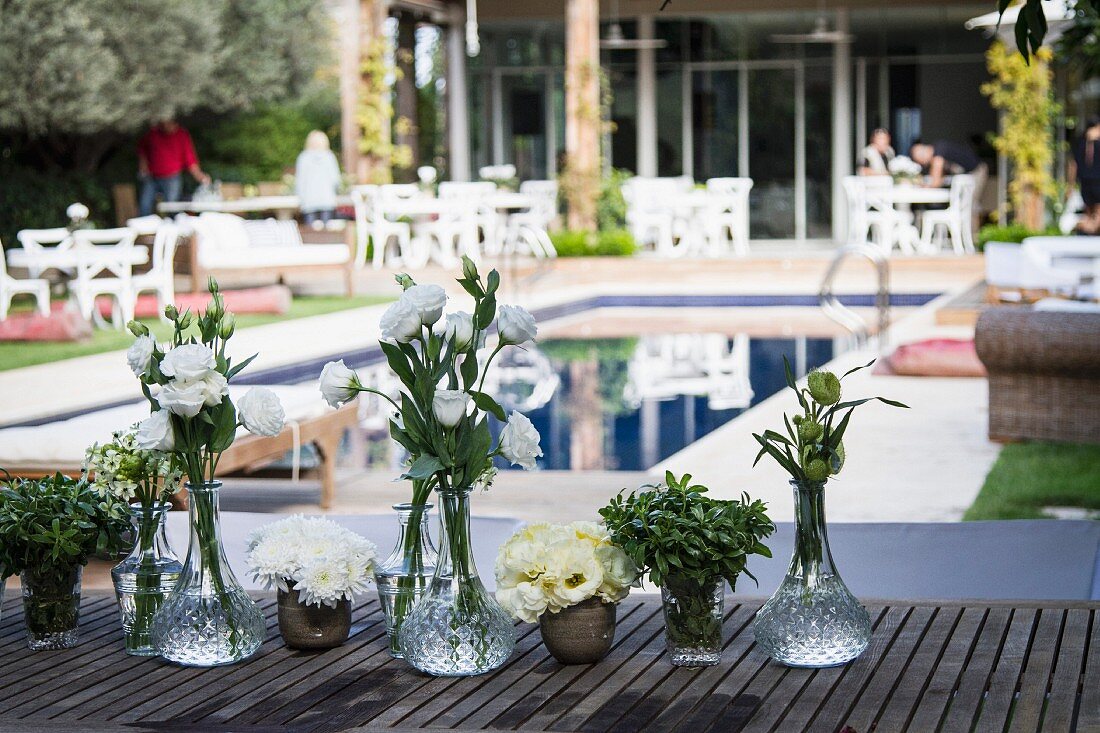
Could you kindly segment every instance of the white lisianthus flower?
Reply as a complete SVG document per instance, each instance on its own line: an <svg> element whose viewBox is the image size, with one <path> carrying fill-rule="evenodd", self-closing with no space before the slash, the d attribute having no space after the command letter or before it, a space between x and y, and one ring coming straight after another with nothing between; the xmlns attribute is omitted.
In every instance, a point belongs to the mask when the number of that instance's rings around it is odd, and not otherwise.
<svg viewBox="0 0 1100 733"><path fill-rule="evenodd" d="M358 393L360 385L356 372L345 365L343 360L328 362L322 369L319 386L324 399L330 406L337 408L355 398Z"/></svg>
<svg viewBox="0 0 1100 733"><path fill-rule="evenodd" d="M629 592L629 587L635 584L639 577L637 568L632 561L620 547L611 544L595 548L594 555L603 568L603 581L598 590L598 594L605 600L609 602L617 602L626 597Z"/></svg>
<svg viewBox="0 0 1100 733"><path fill-rule="evenodd" d="M445 290L437 285L415 285L405 290L401 298L408 301L417 311L422 325L430 326L437 322L441 317L447 298Z"/></svg>
<svg viewBox="0 0 1100 733"><path fill-rule="evenodd" d="M419 312L414 304L403 296L386 310L380 320L381 333L383 338L401 343L408 343L422 334L422 324Z"/></svg>
<svg viewBox="0 0 1100 733"><path fill-rule="evenodd" d="M167 377L179 380L189 381L202 379L215 369L216 363L215 356L212 350L203 344L184 344L171 349L166 353L160 364L160 370Z"/></svg>
<svg viewBox="0 0 1100 733"><path fill-rule="evenodd" d="M528 623L537 623L540 616L548 611L553 612L561 610L554 597L548 593L541 583L523 582L513 587L497 589L496 597L501 606L514 617Z"/></svg>
<svg viewBox="0 0 1100 733"><path fill-rule="evenodd" d="M576 543L565 542L556 544L549 549L553 564L550 574L557 578L557 582L550 588L550 594L564 607L571 606L593 597L604 581L604 572L591 547Z"/></svg>
<svg viewBox="0 0 1100 733"><path fill-rule="evenodd" d="M262 387L253 387L240 399L237 405L238 414L242 423L251 433L262 436L275 436L281 432L285 423L285 412L277 396L269 389Z"/></svg>
<svg viewBox="0 0 1100 733"><path fill-rule="evenodd" d="M540 445L540 436L537 430L529 419L521 413L513 411L501 433L499 448L501 455L513 465L520 465L526 470L531 470L535 468L537 458L543 455Z"/></svg>
<svg viewBox="0 0 1100 733"><path fill-rule="evenodd" d="M441 425L448 428L456 426L466 414L470 400L470 395L462 390L451 390L437 390L433 398L432 405L434 415Z"/></svg>
<svg viewBox="0 0 1100 733"><path fill-rule="evenodd" d="M76 202L69 205L66 210L66 214L70 220L79 221L86 220L90 214L89 208L86 205Z"/></svg>
<svg viewBox="0 0 1100 733"><path fill-rule="evenodd" d="M597 522L587 521L575 521L568 526L574 532L577 539L591 541L595 547L610 544L611 540L610 534L607 530L605 526Z"/></svg>
<svg viewBox="0 0 1100 733"><path fill-rule="evenodd" d="M446 315L445 337L452 342L455 349L464 351L470 344L473 337L473 318L471 314L466 312L459 312Z"/></svg>
<svg viewBox="0 0 1100 733"><path fill-rule="evenodd" d="M144 335L135 339L127 351L126 356L127 363L135 375L140 378L148 371L152 360L153 352L156 347L156 342L150 335Z"/></svg>
<svg viewBox="0 0 1100 733"><path fill-rule="evenodd" d="M135 441L136 447L146 450L153 450L165 452L175 450L175 439L174 428L170 419L170 412L166 410L160 410L153 413L147 418L138 424Z"/></svg>
<svg viewBox="0 0 1100 733"><path fill-rule="evenodd" d="M228 393L228 384L223 374L211 370L202 379L188 380L175 380L164 387L156 398L161 407L183 417L193 418L204 406L211 407L218 405Z"/></svg>
<svg viewBox="0 0 1100 733"><path fill-rule="evenodd" d="M537 327L534 317L522 307L509 305L503 305L499 307L498 318L498 330L501 342L508 344L522 344L534 339L537 334Z"/></svg>

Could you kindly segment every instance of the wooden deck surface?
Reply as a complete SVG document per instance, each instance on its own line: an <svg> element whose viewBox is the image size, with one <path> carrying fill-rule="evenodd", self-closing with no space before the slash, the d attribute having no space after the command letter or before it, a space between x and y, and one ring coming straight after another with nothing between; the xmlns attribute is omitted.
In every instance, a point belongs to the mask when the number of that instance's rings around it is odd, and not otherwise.
<svg viewBox="0 0 1100 733"><path fill-rule="evenodd" d="M113 595L94 591L83 598L80 645L68 651L28 652L18 600L9 596L0 619L0 731L67 733L71 731L342 731L346 730L499 729L551 731L837 731L847 726L856 733L899 731L1100 731L1100 604L1025 605L967 604L869 606L876 628L870 650L846 667L823 670L790 669L770 661L754 648L751 621L757 605L726 605L726 645L721 665L697 669L673 668L664 652L663 621L658 598L638 595L621 604L615 647L603 662L588 666L561 666L548 656L535 625L520 626L516 651L506 666L487 676L461 679L430 679L387 655L381 613L373 596L357 609L351 639L340 648L316 654L285 649L275 624L273 595L258 596L268 618L268 639L255 657L235 666L200 670L124 655Z"/></svg>

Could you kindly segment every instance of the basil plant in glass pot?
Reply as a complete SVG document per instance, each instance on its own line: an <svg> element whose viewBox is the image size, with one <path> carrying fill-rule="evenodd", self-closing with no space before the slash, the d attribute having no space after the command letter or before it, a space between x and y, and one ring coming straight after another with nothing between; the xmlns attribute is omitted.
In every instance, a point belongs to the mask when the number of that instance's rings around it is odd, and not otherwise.
<svg viewBox="0 0 1100 733"><path fill-rule="evenodd" d="M85 481L58 475L36 479L12 479L9 474L0 485L0 568L5 576L19 573L21 582L28 647L33 650L68 649L77 643L82 569L92 555L115 556L126 547L125 536L129 527L127 505L110 497L100 497Z"/></svg>
<svg viewBox="0 0 1100 733"><path fill-rule="evenodd" d="M795 503L795 546L789 569L777 592L760 609L753 626L758 645L776 661L795 667L827 667L843 664L859 656L870 643L871 625L868 613L846 586L834 564L828 541L824 505L824 489L826 482L844 468L846 456L843 441L854 408L873 400L904 409L904 404L879 397L842 401L842 380L853 373L871 366L874 361L850 370L840 377L828 371L811 371L803 388L797 385L789 364L785 359L786 383L796 394L801 413L789 418L784 414L784 433L769 430L753 436L761 446L756 461L769 454L791 477Z"/></svg>
<svg viewBox="0 0 1100 733"><path fill-rule="evenodd" d="M746 569L747 559L754 554L771 558L770 550L761 541L773 533L774 526L762 501L751 501L746 494L739 500L720 500L709 497L705 486L691 484L691 476L686 474L678 479L668 471L664 485L649 485L624 497L622 492L600 511L614 544L620 547L635 564L649 573L650 580L661 588L666 625L666 641L673 665L681 666L704 666L718 664L721 656L724 582L733 590L741 572L754 578Z"/></svg>

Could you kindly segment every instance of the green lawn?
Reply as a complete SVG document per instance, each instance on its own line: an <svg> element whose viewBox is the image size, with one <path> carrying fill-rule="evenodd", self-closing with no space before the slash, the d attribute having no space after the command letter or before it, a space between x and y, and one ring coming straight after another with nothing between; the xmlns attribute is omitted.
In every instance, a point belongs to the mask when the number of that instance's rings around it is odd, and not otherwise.
<svg viewBox="0 0 1100 733"><path fill-rule="evenodd" d="M964 520L1015 519L1044 518L1043 507L1077 507L1100 511L1100 446L1045 443L1023 443L1006 445L989 474L976 500L964 516Z"/></svg>
<svg viewBox="0 0 1100 733"><path fill-rule="evenodd" d="M76 357L127 348L134 338L128 331L102 330L97 329L89 340L74 342L0 342L0 371ZM372 296L363 296L350 298L339 296L317 296L313 297L295 297L288 313L281 315L242 315L237 318L237 330L281 321L319 315L386 302L392 298ZM143 320L159 339L167 340L171 335L171 327L156 319Z"/></svg>

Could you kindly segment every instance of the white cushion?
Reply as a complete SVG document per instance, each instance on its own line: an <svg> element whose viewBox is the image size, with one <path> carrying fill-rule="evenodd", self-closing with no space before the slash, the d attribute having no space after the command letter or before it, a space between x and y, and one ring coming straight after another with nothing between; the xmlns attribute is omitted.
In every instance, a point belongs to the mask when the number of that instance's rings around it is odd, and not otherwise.
<svg viewBox="0 0 1100 733"><path fill-rule="evenodd" d="M343 264L348 262L351 256L349 248L343 244L316 244L297 247L253 247L240 250L224 250L200 251L200 259L203 266L212 269L245 269L252 268Z"/></svg>
<svg viewBox="0 0 1100 733"><path fill-rule="evenodd" d="M241 250L247 249L249 245L249 239L244 220L236 215L214 212L205 212L191 222L199 236L200 262L207 251Z"/></svg>
<svg viewBox="0 0 1100 733"><path fill-rule="evenodd" d="M1100 314L1100 303L1087 302L1057 298L1044 298L1034 304L1034 311L1051 312L1064 312L1095 313Z"/></svg>
<svg viewBox="0 0 1100 733"><path fill-rule="evenodd" d="M244 225L249 239L250 247L272 247L303 246L300 231L296 222L291 220L280 221L272 218L261 220L245 220Z"/></svg>
<svg viewBox="0 0 1100 733"><path fill-rule="evenodd" d="M82 463L87 448L92 444L107 442L114 431L125 428L149 416L148 402L135 402L127 405L96 411L65 420L32 427L14 427L0 430L0 466L17 466L22 465L71 467ZM317 417L330 410L322 400L315 382L302 385L279 385L270 387L280 399L288 420L299 422ZM232 399L238 401L251 386L234 386L229 389ZM238 439L248 433L242 427L238 432Z"/></svg>

